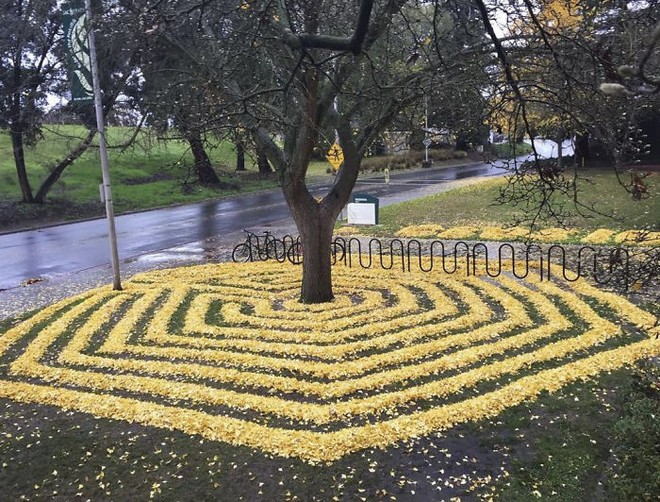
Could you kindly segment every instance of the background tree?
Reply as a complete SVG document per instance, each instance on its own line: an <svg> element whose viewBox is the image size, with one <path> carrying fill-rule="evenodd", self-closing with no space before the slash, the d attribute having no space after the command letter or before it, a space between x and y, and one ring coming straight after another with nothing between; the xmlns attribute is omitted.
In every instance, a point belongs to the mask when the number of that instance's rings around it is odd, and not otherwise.
<svg viewBox="0 0 660 502"><path fill-rule="evenodd" d="M242 172L246 170L245 163L245 145L244 132L238 127L234 132L232 137L236 154L236 171Z"/></svg>
<svg viewBox="0 0 660 502"><path fill-rule="evenodd" d="M598 44L620 47L593 28L610 14L596 2L579 2L580 17L563 24L565 2L521 0L507 3L476 1L421 2L401 0L363 0L353 3L330 0L247 0L190 0L170 2L154 1L134 2L131 7L144 28L148 44L160 44L189 74L195 96L203 94L204 120L195 120L196 128L220 134L223 129L241 126L248 130L277 173L304 246L301 297L305 302L322 302L332 299L330 246L335 219L348 200L358 174L362 157L393 120L418 114L424 95L450 111L449 100L466 102L465 93L475 98L484 92L486 76L505 83L510 92L512 121L518 130L531 131L534 114L541 118L568 113L567 123L556 130L577 131L577 124L596 129L589 109L604 67ZM318 201L305 185L306 172L314 150L337 137L344 151L344 162L331 189ZM524 199L535 205L534 218L550 210L553 191L575 189L572 184L540 171L533 184L521 185ZM517 19L528 29L502 37L493 27L505 7L514 26ZM496 72L491 55L497 55L503 72ZM601 99L613 111L617 107ZM528 196L532 193L542 194L538 199ZM457 106L456 117L464 115ZM447 123L459 124L457 117Z"/></svg>
<svg viewBox="0 0 660 502"><path fill-rule="evenodd" d="M0 110L0 127L8 127L11 136L14 159L23 202L32 203L43 203L51 189L65 170L91 146L96 132L92 105L69 105L70 109L76 113L88 130L84 138L77 138L77 143L62 159L50 166L38 166L47 171L35 193L30 183L28 169L25 159L25 148L35 146L41 136L42 121L47 107L48 95L66 95L68 87L64 65L64 49L61 26L61 2L16 0L0 2L3 15L2 34L0 38L0 98L4 105ZM100 14L96 20L103 93L103 105L106 115L111 110L120 93L128 100L135 97L135 90L139 88L134 71L133 59L135 43L130 23L120 5L113 3L109 9L94 1L95 11Z"/></svg>
<svg viewBox="0 0 660 502"><path fill-rule="evenodd" d="M630 2L604 2L556 0L538 1L523 0L509 3L507 24L514 33L512 42L501 41L495 32L493 11L485 2L480 2L484 23L488 26L500 60L499 89L494 93L499 111L511 135L521 138L523 134L533 137L538 134L547 135L558 141L576 135L580 138L580 160L589 156L588 143L598 143L608 159L617 166L624 160L631 161L642 152L639 134L639 124L644 110L658 105L640 101L632 102L605 96L598 88L620 63L634 56L634 46L629 43L632 38L637 40L653 26L653 11ZM570 207L553 205L554 194L562 193L570 195L575 202L575 209L584 216L597 208L583 206L579 195L581 178L577 163L569 173L548 166L537 158L534 167L539 176L529 177L526 169L515 169L501 197L502 201L526 206L527 223L534 225L541 219L554 218L561 223L573 213Z"/></svg>
<svg viewBox="0 0 660 502"><path fill-rule="evenodd" d="M149 37L142 41L142 48L139 61L141 73L144 79L144 88L142 95L141 108L151 126L170 139L180 139L188 143L193 159L193 170L199 183L205 186L220 188L224 186L214 169L206 149L207 133L213 126L213 113L217 106L215 90L191 68L191 62L187 56L170 50L166 41L158 38ZM179 31L176 37L184 39L189 38L190 33ZM177 28L181 30L193 28L184 25ZM220 130L215 123L215 131Z"/></svg>
<svg viewBox="0 0 660 502"><path fill-rule="evenodd" d="M26 146L34 145L39 139L47 93L55 88L62 71L61 62L53 55L53 48L60 38L59 10L55 1L3 0L0 5L3 22L0 26L0 120L0 127L6 127L10 134L17 174L23 202L35 202L28 175L24 151Z"/></svg>

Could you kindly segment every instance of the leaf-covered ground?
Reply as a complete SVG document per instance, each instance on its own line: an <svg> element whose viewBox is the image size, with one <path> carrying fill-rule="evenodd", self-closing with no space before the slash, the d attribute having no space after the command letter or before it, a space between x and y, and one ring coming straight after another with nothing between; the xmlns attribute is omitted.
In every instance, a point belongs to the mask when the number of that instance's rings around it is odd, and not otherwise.
<svg viewBox="0 0 660 502"><path fill-rule="evenodd" d="M568 501L589 498L608 489L603 474L611 460L609 438L622 398L619 384L627 379L627 365L659 353L654 315L615 295L598 290L581 281L569 285L448 275L335 268L335 302L318 307L296 302L301 269L280 263L208 265L151 272L134 277L120 293L103 287L53 305L0 335L0 485L11 498L133 498L251 500L444 500L499 496L506 500L551 496Z"/></svg>

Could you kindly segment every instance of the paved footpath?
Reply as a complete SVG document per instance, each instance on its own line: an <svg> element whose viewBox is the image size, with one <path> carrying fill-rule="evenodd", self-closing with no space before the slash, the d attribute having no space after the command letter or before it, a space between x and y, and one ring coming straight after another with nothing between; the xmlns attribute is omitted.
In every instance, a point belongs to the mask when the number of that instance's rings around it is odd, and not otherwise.
<svg viewBox="0 0 660 502"><path fill-rule="evenodd" d="M53 277L17 288L0 292L0 320L16 316L51 304L63 299L96 287L112 283L112 271L109 264L74 273ZM195 242L125 260L120 263L122 282L137 273L150 270L197 264L227 261L231 260L231 252L236 244L245 239L242 231L212 237L203 241ZM476 177L437 184L427 185L393 196L380 198L380 206L386 206L426 196L479 182L483 178ZM275 235L297 235L297 230L293 220L283 220L267 227ZM258 232L262 229L251 229Z"/></svg>

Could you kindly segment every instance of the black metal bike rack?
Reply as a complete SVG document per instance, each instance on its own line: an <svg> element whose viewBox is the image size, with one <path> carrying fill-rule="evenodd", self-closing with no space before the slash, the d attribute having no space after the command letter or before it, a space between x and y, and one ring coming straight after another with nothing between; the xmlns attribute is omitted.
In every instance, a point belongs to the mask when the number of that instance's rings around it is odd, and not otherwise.
<svg viewBox="0 0 660 502"><path fill-rule="evenodd" d="M453 241L445 242L438 240L427 241L373 238L367 240L355 237L345 238L338 235L331 243L332 263L353 267L370 268L375 265L385 269L399 269L403 271L419 270L425 272L440 270L447 274L453 274L463 267L468 275L478 275L480 269L489 277L495 278L505 272L512 274L515 278L523 279L536 272L540 280L547 280L556 275L571 283L582 277L589 277L602 286L613 282L626 291L632 282L631 253L627 248L618 247L613 248L585 246L579 247L566 247L555 243L545 248L537 244L517 245L509 243L493 244L478 242ZM284 252L273 253L259 251L250 253L250 261L274 259L280 262L289 261L295 264L302 264L302 249L300 237L287 235L277 240L282 244ZM652 265L651 277L657 276L660 248L655 247L651 256ZM259 249L260 242L252 242L252 249Z"/></svg>

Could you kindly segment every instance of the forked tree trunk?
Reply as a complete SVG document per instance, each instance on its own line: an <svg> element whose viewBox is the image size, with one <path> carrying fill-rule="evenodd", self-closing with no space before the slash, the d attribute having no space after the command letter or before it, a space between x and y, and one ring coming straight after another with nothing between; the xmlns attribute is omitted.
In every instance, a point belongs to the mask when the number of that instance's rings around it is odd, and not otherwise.
<svg viewBox="0 0 660 502"><path fill-rule="evenodd" d="M302 303L321 303L330 301L334 298L332 285L331 250L333 231L336 218L348 200L358 172L360 160L353 145L344 149L344 164L337 175L335 183L323 200L318 201L311 195L303 181L292 180L290 183L283 185L283 191L300 235L302 247L303 259L302 263L303 273L300 298Z"/></svg>
<svg viewBox="0 0 660 502"><path fill-rule="evenodd" d="M254 131L256 144L276 167L283 180L282 189L300 235L303 257L302 264L303 272L300 301L304 303L322 303L331 301L334 297L332 283L331 258L331 246L333 229L336 218L348 200L356 181L363 152L359 151L354 140L354 133L349 120L337 119L336 129L344 155L344 161L335 178L333 186L320 201L309 192L305 179L313 151L318 139L319 123L317 94L318 86L318 73L312 69L305 74L306 103L305 118L295 132L289 136L289 156L285 156L285 150L275 144L265 129L258 128ZM329 99L324 101L325 106L330 107L333 100Z"/></svg>
<svg viewBox="0 0 660 502"><path fill-rule="evenodd" d="M194 168L198 179L201 184L207 186L220 186L221 182L214 170L212 166L209 158L205 150L201 137L197 134L190 134L187 137L194 160Z"/></svg>
<svg viewBox="0 0 660 502"><path fill-rule="evenodd" d="M61 161L53 168L47 177L42 183L35 196L34 201L41 204L45 202L46 197L50 190L60 177L66 168L70 165L77 159L89 148L96 133L96 129L90 129L81 143L74 149Z"/></svg>
<svg viewBox="0 0 660 502"><path fill-rule="evenodd" d="M12 125L11 136L13 151L13 153L18 179L22 194L22 201L26 203L33 203L34 201L32 191L27 174L24 153L24 149L23 136L20 130L17 131L13 129L13 123Z"/></svg>

